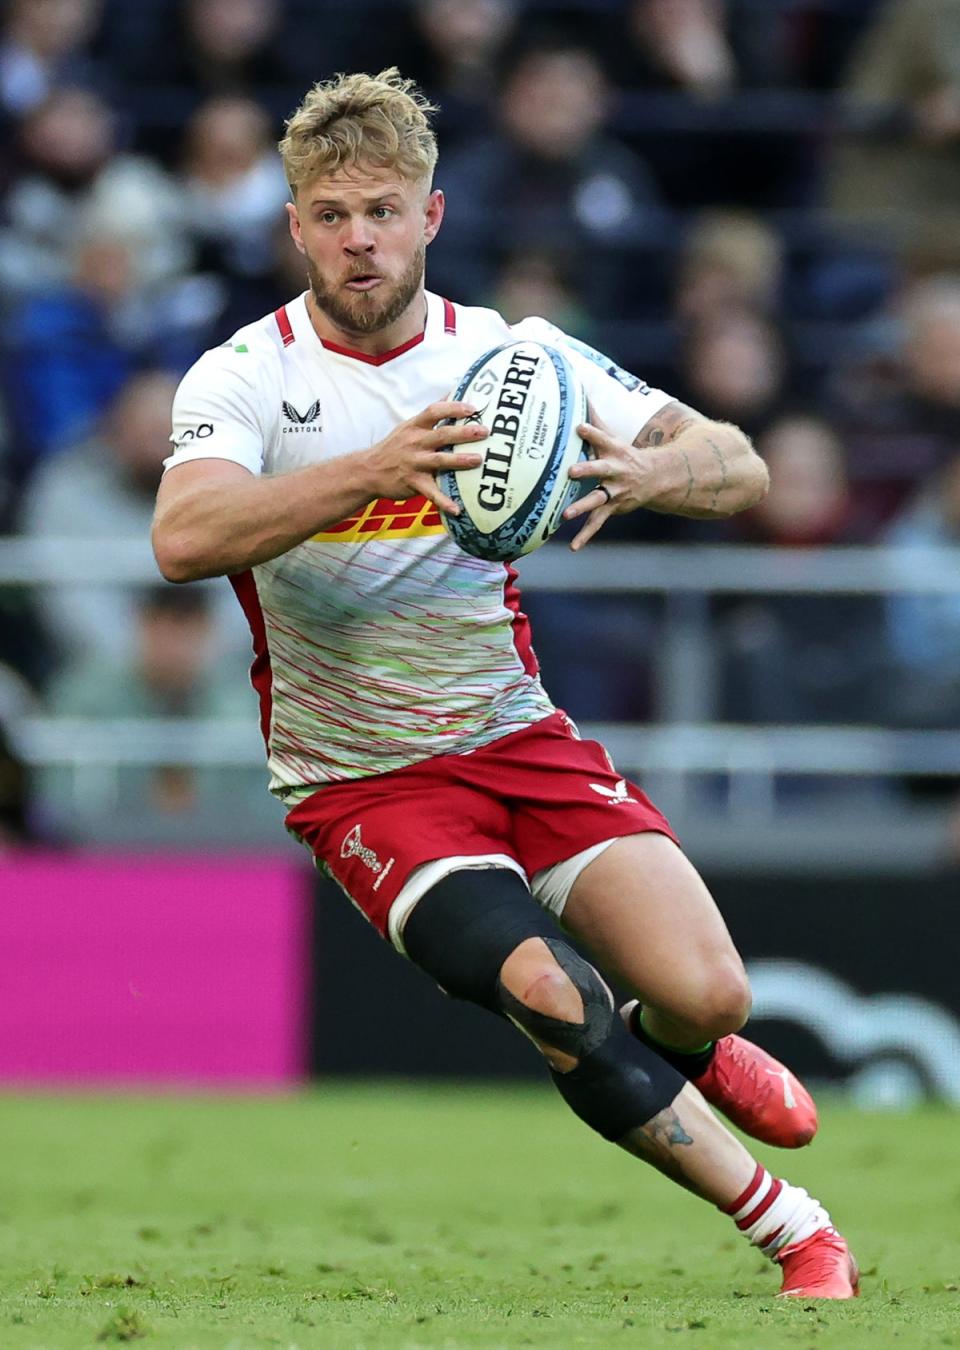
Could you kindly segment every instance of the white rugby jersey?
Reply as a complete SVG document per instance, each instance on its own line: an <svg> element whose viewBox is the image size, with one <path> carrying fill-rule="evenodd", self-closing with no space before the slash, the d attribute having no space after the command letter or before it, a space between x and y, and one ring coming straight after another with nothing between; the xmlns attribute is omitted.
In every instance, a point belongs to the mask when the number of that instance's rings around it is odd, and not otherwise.
<svg viewBox="0 0 960 1350"><path fill-rule="evenodd" d="M377 500L278 557L230 578L254 635L253 683L259 695L273 791L290 803L327 784L386 772L439 754L468 752L550 715L554 709L540 682L512 567L471 557L451 542L433 505L422 496L405 501ZM174 405L171 466L201 458L224 458L256 475L285 473L376 444L400 423L447 395L473 361L485 351L516 335L563 346L584 381L589 400L604 421L629 441L669 399L540 318L513 326L489 309L459 306L428 292L425 330L382 356L360 353L318 338L310 320L304 295L236 333L231 341L204 354L182 380Z"/></svg>

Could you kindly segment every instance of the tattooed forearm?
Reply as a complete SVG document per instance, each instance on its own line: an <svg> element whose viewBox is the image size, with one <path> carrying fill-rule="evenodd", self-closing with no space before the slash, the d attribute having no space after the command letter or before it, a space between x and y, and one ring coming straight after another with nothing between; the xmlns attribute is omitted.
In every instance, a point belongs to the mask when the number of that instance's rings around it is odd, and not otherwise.
<svg viewBox="0 0 960 1350"><path fill-rule="evenodd" d="M650 446L658 446L675 439L685 431L697 423L698 416L691 408L677 401L669 403L649 420L638 434L633 442L635 448L644 448Z"/></svg>
<svg viewBox="0 0 960 1350"><path fill-rule="evenodd" d="M620 1142L622 1147L632 1154L649 1162L659 1170L689 1189L694 1189L686 1180L683 1165L674 1151L681 1147L693 1145L694 1141L684 1128L676 1111L671 1107L667 1107L645 1124L633 1130Z"/></svg>
<svg viewBox="0 0 960 1350"><path fill-rule="evenodd" d="M646 475L645 494L640 503L648 510L705 519L728 516L755 504L767 492L768 472L742 431L730 425L709 420L680 403L672 402L650 419L632 444L639 453L638 464Z"/></svg>
<svg viewBox="0 0 960 1350"><path fill-rule="evenodd" d="M720 480L713 490L710 507L712 511L717 509L719 496L728 487L728 476L726 459L722 451L713 439L708 437L707 442L719 467L720 475Z"/></svg>
<svg viewBox="0 0 960 1350"><path fill-rule="evenodd" d="M687 480L685 491L680 504L680 509L686 506L695 488L695 477L692 465L689 456L685 450L681 450L681 454L686 468Z"/></svg>

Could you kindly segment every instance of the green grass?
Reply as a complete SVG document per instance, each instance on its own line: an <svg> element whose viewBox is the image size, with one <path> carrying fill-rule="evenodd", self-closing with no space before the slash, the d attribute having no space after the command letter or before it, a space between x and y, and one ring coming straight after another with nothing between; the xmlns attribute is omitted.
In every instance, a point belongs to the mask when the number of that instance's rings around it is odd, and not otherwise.
<svg viewBox="0 0 960 1350"><path fill-rule="evenodd" d="M550 1091L337 1085L282 1099L0 1097L0 1350L54 1350L131 1342L152 1347L302 1347L642 1346L646 1350L747 1346L770 1350L849 1350L960 1345L960 1118L944 1109L870 1116L829 1108L817 1144L798 1156L764 1151L764 1160L824 1199L853 1243L867 1272L862 1299L847 1305L776 1302L777 1273L732 1230L729 1221L591 1134L568 1115Z"/></svg>

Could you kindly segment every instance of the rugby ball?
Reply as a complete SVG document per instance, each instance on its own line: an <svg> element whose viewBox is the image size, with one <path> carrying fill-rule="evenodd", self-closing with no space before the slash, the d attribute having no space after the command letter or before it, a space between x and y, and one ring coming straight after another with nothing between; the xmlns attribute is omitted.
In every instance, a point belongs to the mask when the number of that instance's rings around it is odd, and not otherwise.
<svg viewBox="0 0 960 1350"><path fill-rule="evenodd" d="M441 487L461 508L460 516L442 515L443 523L455 542L468 554L491 561L509 561L540 547L560 525L564 509L590 487L568 477L568 468L589 455L589 446L577 433L577 426L588 419L585 389L571 363L558 348L528 340L514 340L486 352L472 364L449 397L469 403L478 410L470 419L489 428L489 437L473 446L484 454L483 462L474 469L441 472L437 476Z"/></svg>

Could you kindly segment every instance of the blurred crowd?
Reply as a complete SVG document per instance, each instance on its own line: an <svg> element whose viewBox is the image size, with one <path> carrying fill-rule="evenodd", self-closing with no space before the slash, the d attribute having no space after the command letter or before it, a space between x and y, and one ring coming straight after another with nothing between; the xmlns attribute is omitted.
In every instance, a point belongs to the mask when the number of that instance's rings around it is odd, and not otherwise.
<svg viewBox="0 0 960 1350"><path fill-rule="evenodd" d="M769 462L774 490L762 505L720 527L641 513L612 522L606 538L650 543L708 539L793 545L960 543L960 0L157 0L5 0L0 30L0 532L40 539L143 536L148 527L177 379L201 352L304 288L304 269L285 228L286 190L274 143L309 83L339 71L397 65L437 100L447 221L428 258L429 286L461 302L491 304L512 320L540 313L706 414L744 426ZM0 725L30 708L83 717L251 715L240 625L222 588L132 590L0 587ZM788 722L872 722L928 728L960 723L960 597L836 596L727 597L714 611L722 719ZM636 720L657 715L650 660L660 618L653 600L530 596L547 684L575 716ZM31 828L21 767L0 740L0 841L38 829L78 837L78 801L53 770L40 785ZM195 773L141 771L123 788L123 802L182 817L229 788Z"/></svg>

